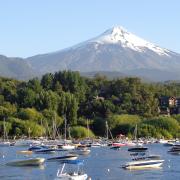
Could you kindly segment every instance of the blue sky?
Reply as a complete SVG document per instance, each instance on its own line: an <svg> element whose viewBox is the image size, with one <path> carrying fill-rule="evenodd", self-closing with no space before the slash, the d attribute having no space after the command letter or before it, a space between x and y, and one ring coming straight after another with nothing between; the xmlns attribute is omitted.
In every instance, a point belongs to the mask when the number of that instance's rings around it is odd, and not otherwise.
<svg viewBox="0 0 180 180"><path fill-rule="evenodd" d="M160 46L180 53L180 9L180 0L96 0L31 0L27 1L23 0L0 0L0 54L8 56L14 56L27 57L37 54L50 52L62 49L83 41L98 35L105 31L105 30L118 25L122 26L131 32L143 38Z"/></svg>

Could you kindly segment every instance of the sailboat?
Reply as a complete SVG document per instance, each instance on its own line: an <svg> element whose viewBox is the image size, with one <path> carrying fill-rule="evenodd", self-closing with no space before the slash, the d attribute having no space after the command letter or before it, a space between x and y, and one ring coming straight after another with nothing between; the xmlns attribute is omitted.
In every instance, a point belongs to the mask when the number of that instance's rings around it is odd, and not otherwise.
<svg viewBox="0 0 180 180"><path fill-rule="evenodd" d="M148 148L147 147L143 147L142 144L139 144L137 138L137 124L134 131L135 140L136 142L136 146L132 148L129 148L128 151L133 152L144 152L148 150Z"/></svg>
<svg viewBox="0 0 180 180"><path fill-rule="evenodd" d="M66 138L67 128L67 120L65 116L64 121L65 125L64 130L64 143L61 147L61 149L66 150L71 150L75 149L75 146L70 144L65 143L67 142ZM69 132L70 134L70 129Z"/></svg>
<svg viewBox="0 0 180 180"><path fill-rule="evenodd" d="M3 124L3 140L4 141L0 142L0 147L5 147L10 146L11 143L9 141L7 137L7 135L5 123L5 119L4 117Z"/></svg>

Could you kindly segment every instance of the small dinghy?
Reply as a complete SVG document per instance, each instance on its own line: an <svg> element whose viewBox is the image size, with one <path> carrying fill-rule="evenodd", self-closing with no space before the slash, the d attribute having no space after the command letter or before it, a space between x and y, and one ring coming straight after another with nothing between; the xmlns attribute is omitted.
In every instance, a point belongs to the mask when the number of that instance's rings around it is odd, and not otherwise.
<svg viewBox="0 0 180 180"><path fill-rule="evenodd" d="M87 174L83 172L80 168L80 166L84 165L83 164L83 161L81 160L77 160L73 161L68 161L64 162L62 167L60 170L59 168L57 172L57 176L56 180L60 179L69 180L87 180L88 178L90 179ZM77 166L76 170L68 172L63 172L66 164L75 165Z"/></svg>
<svg viewBox="0 0 180 180"><path fill-rule="evenodd" d="M58 161L71 160L75 160L79 157L76 155L64 155L66 156L61 156L49 158L46 160L51 161Z"/></svg>
<svg viewBox="0 0 180 180"><path fill-rule="evenodd" d="M11 166L38 166L43 164L45 160L45 158L32 158L28 159L20 160L13 161L6 163L6 165Z"/></svg>
<svg viewBox="0 0 180 180"><path fill-rule="evenodd" d="M122 167L126 169L132 170L139 169L154 168L158 168L163 164L164 160L138 160L140 161L135 161L129 162L123 166Z"/></svg>

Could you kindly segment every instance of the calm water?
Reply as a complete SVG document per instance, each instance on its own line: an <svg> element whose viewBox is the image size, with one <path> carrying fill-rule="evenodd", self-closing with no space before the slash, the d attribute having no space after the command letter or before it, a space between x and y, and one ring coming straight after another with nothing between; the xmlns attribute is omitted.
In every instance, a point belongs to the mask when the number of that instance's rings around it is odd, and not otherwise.
<svg viewBox="0 0 180 180"><path fill-rule="evenodd" d="M110 150L109 147L91 148L91 153L87 156L82 156L78 159L84 159L84 171L94 180L116 180L120 179L122 180L131 179L135 180L148 179L159 179L176 180L180 179L180 156L171 155L166 152L170 147L165 147L160 144L154 144L150 145L147 145L151 154L160 154L165 161L161 169L151 170L137 170L131 171L122 169L121 166L126 162L131 160L127 148L123 148L118 151L114 150ZM62 166L59 162L45 162L44 166L38 167L12 167L4 165L4 163L12 160L19 159L23 157L23 155L17 155L15 151L22 150L26 150L26 148L21 147L12 147L4 148L0 147L0 180L40 180L52 180L56 177L57 169ZM62 152L58 152L57 154L53 155L31 155L34 157L38 156L39 157L44 157L46 158L54 156L61 155ZM6 156L3 158L2 153Z"/></svg>

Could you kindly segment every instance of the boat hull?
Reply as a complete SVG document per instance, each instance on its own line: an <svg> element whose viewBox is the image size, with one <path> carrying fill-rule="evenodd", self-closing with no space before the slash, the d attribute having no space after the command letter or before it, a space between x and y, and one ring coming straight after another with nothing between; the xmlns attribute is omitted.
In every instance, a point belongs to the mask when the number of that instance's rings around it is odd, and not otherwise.
<svg viewBox="0 0 180 180"><path fill-rule="evenodd" d="M11 166L38 166L43 164L45 160L45 158L33 158L35 159L30 159L24 160L14 161L7 163L6 164L6 165Z"/></svg>
<svg viewBox="0 0 180 180"><path fill-rule="evenodd" d="M123 167L123 168L131 170L139 169L154 168L158 168L163 164L164 160L149 160L147 161L141 161L131 162L127 164L124 166Z"/></svg>
<svg viewBox="0 0 180 180"><path fill-rule="evenodd" d="M79 157L78 156L70 155L66 155L68 156L63 156L55 157L47 159L49 161L57 161L70 160L75 160Z"/></svg>
<svg viewBox="0 0 180 180"><path fill-rule="evenodd" d="M71 175L67 174L60 174L62 175L58 175L60 176L56 178L56 180L60 179L67 180L87 180L88 177L87 174L78 175L78 174Z"/></svg>
<svg viewBox="0 0 180 180"><path fill-rule="evenodd" d="M0 142L0 147L9 147L10 146L10 142Z"/></svg>

